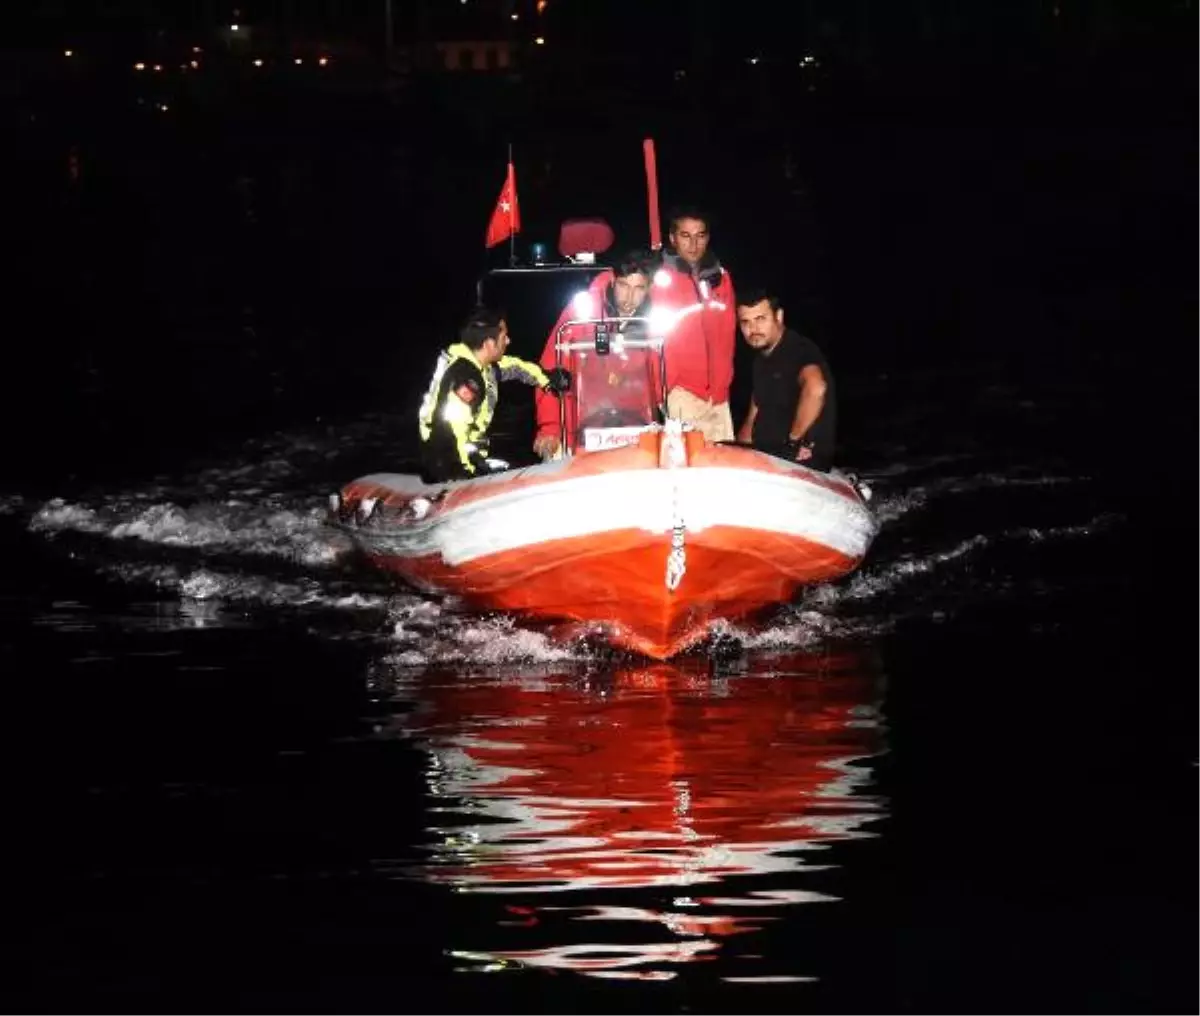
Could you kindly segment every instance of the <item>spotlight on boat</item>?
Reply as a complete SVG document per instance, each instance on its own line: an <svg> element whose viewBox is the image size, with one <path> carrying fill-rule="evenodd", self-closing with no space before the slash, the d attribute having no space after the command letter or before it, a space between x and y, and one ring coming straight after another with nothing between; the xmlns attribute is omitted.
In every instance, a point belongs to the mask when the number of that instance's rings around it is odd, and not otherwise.
<svg viewBox="0 0 1200 1016"><path fill-rule="evenodd" d="M670 331L673 321L673 315L667 308L659 306L651 308L648 322L651 338L658 338L664 336Z"/></svg>
<svg viewBox="0 0 1200 1016"><path fill-rule="evenodd" d="M593 302L591 294L586 291L580 291L573 296L572 304L574 312L578 318L583 319L591 318L593 314Z"/></svg>

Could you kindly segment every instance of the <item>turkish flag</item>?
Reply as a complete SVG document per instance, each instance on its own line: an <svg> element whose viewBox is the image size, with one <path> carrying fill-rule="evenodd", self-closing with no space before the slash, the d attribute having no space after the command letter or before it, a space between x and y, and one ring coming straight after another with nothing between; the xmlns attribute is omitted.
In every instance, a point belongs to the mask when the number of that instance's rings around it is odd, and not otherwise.
<svg viewBox="0 0 1200 1016"><path fill-rule="evenodd" d="M486 247L490 248L502 242L520 230L520 217L513 164L509 162L507 170L507 176L489 223L486 236Z"/></svg>

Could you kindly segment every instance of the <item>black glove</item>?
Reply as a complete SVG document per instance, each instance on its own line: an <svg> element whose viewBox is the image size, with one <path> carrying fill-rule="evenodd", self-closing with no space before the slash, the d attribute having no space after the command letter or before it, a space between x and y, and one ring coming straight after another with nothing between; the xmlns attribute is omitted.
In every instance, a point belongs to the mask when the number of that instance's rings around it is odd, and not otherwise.
<svg viewBox="0 0 1200 1016"><path fill-rule="evenodd" d="M469 460L473 469L471 475L476 477L486 475L492 471L486 456L478 451L473 451L468 454Z"/></svg>
<svg viewBox="0 0 1200 1016"><path fill-rule="evenodd" d="M547 372L547 382L545 389L558 395L560 395L570 391L571 383L572 378L570 372L561 367L555 367Z"/></svg>

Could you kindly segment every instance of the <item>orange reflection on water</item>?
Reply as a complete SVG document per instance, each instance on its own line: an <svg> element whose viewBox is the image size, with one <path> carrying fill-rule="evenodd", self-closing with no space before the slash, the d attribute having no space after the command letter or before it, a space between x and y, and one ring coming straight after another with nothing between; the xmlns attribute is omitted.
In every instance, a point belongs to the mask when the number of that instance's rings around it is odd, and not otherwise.
<svg viewBox="0 0 1200 1016"><path fill-rule="evenodd" d="M746 671L724 679L711 677L703 660L685 667L663 664L589 678L563 673L539 677L463 677L423 682L418 694L423 704L409 720L431 757L429 784L438 806L433 855L419 875L462 891L521 895L536 903L505 908L505 938L540 937L536 948L458 953L477 963L557 967L610 976L670 977L670 970L629 970L713 959L718 941L759 929L769 918L763 908L834 899L795 886L796 874L824 868L830 844L869 834L861 827L880 815L880 802L861 792L870 775L861 761L883 749L877 709L881 681L861 655L796 653L757 660ZM657 927L657 941L631 945L625 932L618 943L544 941L557 914L568 915L576 939L592 921L608 930L638 922ZM653 907L641 899L596 902L596 892L628 895L651 886L657 890ZM585 891L588 899L572 906L561 894Z"/></svg>

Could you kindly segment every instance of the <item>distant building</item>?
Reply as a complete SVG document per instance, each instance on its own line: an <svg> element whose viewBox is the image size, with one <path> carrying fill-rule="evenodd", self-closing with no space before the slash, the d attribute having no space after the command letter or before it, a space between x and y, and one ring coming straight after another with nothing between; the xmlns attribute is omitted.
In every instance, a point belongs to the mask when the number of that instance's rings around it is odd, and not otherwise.
<svg viewBox="0 0 1200 1016"><path fill-rule="evenodd" d="M398 73L446 74L470 76L513 73L521 63L520 54L523 45L536 30L531 23L534 0L464 0L460 3L440 0L387 0L385 42L391 69Z"/></svg>
<svg viewBox="0 0 1200 1016"><path fill-rule="evenodd" d="M506 40L458 40L454 41L441 41L434 43L434 49L438 56L438 68L450 72L504 72L512 69L514 62L513 46Z"/></svg>

